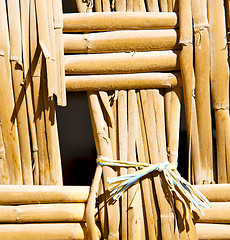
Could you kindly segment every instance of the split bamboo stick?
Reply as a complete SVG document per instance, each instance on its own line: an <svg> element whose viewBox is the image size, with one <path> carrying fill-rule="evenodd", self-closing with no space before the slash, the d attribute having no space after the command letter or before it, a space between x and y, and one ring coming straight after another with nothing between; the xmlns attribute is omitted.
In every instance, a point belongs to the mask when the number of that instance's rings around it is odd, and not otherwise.
<svg viewBox="0 0 230 240"><path fill-rule="evenodd" d="M119 53L95 54L83 55L65 56L65 70L66 74L100 74L135 73L145 72L160 71L175 71L179 69L179 60L178 56L179 52L169 50L167 51L139 52L133 53Z"/></svg>
<svg viewBox="0 0 230 240"><path fill-rule="evenodd" d="M42 239L49 240L64 240L68 239L73 240L84 240L88 239L86 226L84 224L78 223L64 223L48 224L44 224L38 223L40 224L4 224L0 225L0 233L1 231L0 239L15 240L27 239L28 240L38 240Z"/></svg>
<svg viewBox="0 0 230 240"><path fill-rule="evenodd" d="M0 78L1 76L0 101L0 106L1 104L0 112L2 124L2 129L4 137L7 163L10 177L10 184L22 184L23 182L20 156L18 135L15 118L14 117L14 111L15 107L11 77L10 60L9 52L10 50L9 44L8 27L8 23L7 18L5 1L1 0L0 3L1 8L0 9L0 33L0 61L1 71Z"/></svg>
<svg viewBox="0 0 230 240"><path fill-rule="evenodd" d="M14 92L15 106L14 110L15 114L14 116L17 122L18 129L19 143L21 160L23 180L23 183L27 185L33 185L33 180L32 167L31 156L30 143L27 113L27 108L26 104L25 91L23 84L23 76L22 53L22 48L21 43L22 39L21 34L21 30L20 21L21 23L20 14L19 1L11 1L7 0L7 5L9 24L10 46L11 47L10 52L11 69L12 73L12 79Z"/></svg>
<svg viewBox="0 0 230 240"><path fill-rule="evenodd" d="M13 185L0 185L0 205L15 205L24 204L47 203L58 203L73 202L71 203L78 202L86 202L88 198L89 192L89 186L73 186L75 187L69 186L31 186L23 185L19 186Z"/></svg>
<svg viewBox="0 0 230 240"><path fill-rule="evenodd" d="M212 137L211 111L210 106L211 106L210 99L210 58L208 25L207 16L207 5L206 1L192 0L192 9L193 21L195 40L194 47L195 45L195 79L196 83L195 90L196 97L195 98L196 103L197 119L199 142L201 165L200 164L201 169L202 181L205 183L211 183L213 180L213 174Z"/></svg>
<svg viewBox="0 0 230 240"><path fill-rule="evenodd" d="M125 74L101 75L69 76L65 76L66 82L66 89L68 92L85 91L110 90L134 89L162 88L181 87L181 78L179 72L169 73L162 73L156 72L154 73L147 73Z"/></svg>
<svg viewBox="0 0 230 240"><path fill-rule="evenodd" d="M0 206L0 222L3 223L44 223L49 222L53 223L58 222L81 222L86 221L85 214L86 203L65 203L63 204L41 204L31 205L9 206ZM94 206L93 214L96 214L96 210Z"/></svg>
<svg viewBox="0 0 230 240"><path fill-rule="evenodd" d="M211 87L212 99L213 107L215 111L216 132L217 152L217 175L218 183L225 183L230 182L230 141L229 100L229 70L227 57L226 38L226 33L225 16L223 2L222 0L215 0L217 1L210 0L208 3L208 14L210 26L209 31L210 35L211 63Z"/></svg>
<svg viewBox="0 0 230 240"><path fill-rule="evenodd" d="M201 240L223 240L230 239L230 225L228 224L213 224L197 223L196 226L198 234L198 239Z"/></svg>
<svg viewBox="0 0 230 240"><path fill-rule="evenodd" d="M128 12L125 14L121 12L117 12L103 13L90 13L84 14L86 13L63 14L63 23L64 21L63 30L65 32L85 32L108 31L123 30L152 29L171 29L176 28L178 23L177 16L175 13L158 13Z"/></svg>
<svg viewBox="0 0 230 240"><path fill-rule="evenodd" d="M177 31L169 29L170 30L138 30L140 31L130 30L122 31L95 33L90 33L81 35L79 34L64 34L63 37L64 45L64 49L65 53L96 53L115 52L138 51L166 50L175 49L179 48L177 37Z"/></svg>

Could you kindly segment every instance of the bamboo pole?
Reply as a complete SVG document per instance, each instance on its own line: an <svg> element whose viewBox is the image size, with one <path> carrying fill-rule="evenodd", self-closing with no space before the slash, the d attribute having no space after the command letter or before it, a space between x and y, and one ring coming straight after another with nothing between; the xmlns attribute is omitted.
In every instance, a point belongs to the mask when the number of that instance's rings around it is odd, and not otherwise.
<svg viewBox="0 0 230 240"><path fill-rule="evenodd" d="M120 12L100 13L90 13L84 14L86 13L63 14L63 32L87 32L108 31L123 30L152 29L172 29L177 27L178 21L176 13L157 13L130 12L126 12L126 14Z"/></svg>
<svg viewBox="0 0 230 240"><path fill-rule="evenodd" d="M15 240L27 239L30 240L38 240L42 239L51 240L64 240L68 239L73 240L77 239L78 240L84 240L88 239L86 227L84 224L78 223L64 223L48 224L44 224L38 223L40 224L4 224L0 225L0 230L1 234L0 239Z"/></svg>
<svg viewBox="0 0 230 240"><path fill-rule="evenodd" d="M209 27L210 37L211 61L211 87L212 99L213 107L215 111L216 132L217 150L217 175L218 183L225 183L230 181L230 170L229 166L230 162L230 142L229 109L229 71L227 57L225 16L224 11L223 2L222 0L212 1L212 0L208 2L208 9L210 28Z"/></svg>
<svg viewBox="0 0 230 240"><path fill-rule="evenodd" d="M168 1L166 0L159 0L159 4L160 6L161 12L168 12Z"/></svg>
<svg viewBox="0 0 230 240"><path fill-rule="evenodd" d="M69 186L38 186L20 185L22 186L14 185L0 185L0 205L14 205L25 204L48 203L58 203L73 202L71 203L78 202L86 202L89 194L89 186L73 186L75 187Z"/></svg>
<svg viewBox="0 0 230 240"><path fill-rule="evenodd" d="M17 130L16 124L14 116L14 111L15 105L14 101L12 84L11 79L11 72L9 59L10 59L9 53L10 49L9 45L8 26L5 1L2 0L0 3L1 8L0 9L0 19L1 17L0 26L1 30L0 31L2 33L0 36L0 58L1 74L0 103L1 107L0 112L2 124L2 128L4 137L6 154L7 163L10 177L10 184L22 184L23 182L20 156L18 135Z"/></svg>
<svg viewBox="0 0 230 240"><path fill-rule="evenodd" d="M20 14L19 1L11 1L7 0L7 5L9 24L10 46L11 47L10 54L11 67L12 75L12 79L14 92L15 106L14 110L15 114L14 116L17 121L19 141L20 152L22 169L23 179L23 183L27 185L33 185L33 180L32 167L31 156L30 143L28 123L26 102L24 85L22 85L23 81L22 51L21 40L22 42L21 34L21 30L20 21L21 23Z"/></svg>
<svg viewBox="0 0 230 240"><path fill-rule="evenodd" d="M21 0L20 4L21 16L22 40L23 39L22 43L23 57L23 67L25 82L25 86L27 105L28 117L30 129L31 138L32 146L31 148L33 161L34 184L39 186L39 170L38 149L37 136L36 131L36 127L34 117L34 109L32 95L32 90L30 62L30 51L29 47L28 47L30 43L29 30L29 16L30 12L29 5L29 1L27 0Z"/></svg>
<svg viewBox="0 0 230 240"><path fill-rule="evenodd" d="M228 224L211 224L198 223L196 226L198 234L198 239L201 240L220 240L229 239L230 237L230 225Z"/></svg>
<svg viewBox="0 0 230 240"><path fill-rule="evenodd" d="M179 51L173 51L169 50L167 51L141 52L131 53L121 53L95 54L83 55L65 56L65 70L66 74L100 74L135 73L145 72L160 71L175 71L179 69L179 61L178 57Z"/></svg>
<svg viewBox="0 0 230 240"><path fill-rule="evenodd" d="M199 141L201 164L201 169L202 181L205 183L211 183L213 180L213 174L212 137L211 111L210 106L211 106L210 99L210 77L209 79L210 68L209 39L207 15L207 6L205 1L193 0L192 3L192 10L195 40L194 47L195 45L195 72L196 84L195 90L196 98L195 97L196 104L197 118Z"/></svg>
<svg viewBox="0 0 230 240"><path fill-rule="evenodd" d="M66 81L66 90L69 92L84 91L111 90L134 89L162 88L181 87L181 81L179 72L169 73L162 73L156 72L154 73L147 73L125 74L102 75L68 76L65 77Z"/></svg>
<svg viewBox="0 0 230 240"><path fill-rule="evenodd" d="M64 34L63 37L64 45L64 49L65 53L96 53L115 52L138 51L166 50L175 49L179 48L177 36L177 31L169 29L167 30L141 30L137 31L133 30L115 31L115 32L90 33L81 35L79 34Z"/></svg>
<svg viewBox="0 0 230 240"><path fill-rule="evenodd" d="M152 13L153 12L159 12L159 5L158 0L147 0L146 3L147 7L147 11Z"/></svg>
<svg viewBox="0 0 230 240"><path fill-rule="evenodd" d="M8 206L0 206L0 222L3 223L44 223L49 222L53 223L58 222L68 223L69 222L81 222L86 221L85 213L86 203L68 203L60 204L42 204L30 205ZM93 214L96 214L96 210L94 206Z"/></svg>
<svg viewBox="0 0 230 240"><path fill-rule="evenodd" d="M84 12L84 14L87 10L87 2L86 1L84 2L81 0L76 0L75 2L76 4L77 12L82 13Z"/></svg>

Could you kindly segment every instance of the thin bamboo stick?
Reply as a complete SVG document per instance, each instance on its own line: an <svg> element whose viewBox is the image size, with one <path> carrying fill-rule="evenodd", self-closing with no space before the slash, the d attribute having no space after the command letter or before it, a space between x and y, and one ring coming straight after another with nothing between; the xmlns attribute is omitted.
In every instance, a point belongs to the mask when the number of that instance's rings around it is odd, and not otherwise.
<svg viewBox="0 0 230 240"><path fill-rule="evenodd" d="M179 52L175 51L168 50L168 51L141 52L131 53L119 53L95 54L83 55L65 56L65 70L66 74L100 74L135 73L145 72L160 71L175 71L179 69L179 60L178 56Z"/></svg>
<svg viewBox="0 0 230 240"><path fill-rule="evenodd" d="M217 175L218 183L223 183L230 182L230 168L228 167L230 162L230 143L229 100L229 70L227 58L226 37L226 33L225 18L223 2L222 0L215 0L217 1L210 0L208 3L208 13L210 26L209 31L210 35L211 63L211 87L212 99L213 107L215 111L216 132L217 150Z"/></svg>
<svg viewBox="0 0 230 240"><path fill-rule="evenodd" d="M87 32L108 31L123 30L152 29L172 29L177 27L178 21L176 13L152 13L134 12L136 13L130 12L126 12L126 14L119 12L112 12L110 13L95 13L79 14L81 13L73 14L63 14L63 23L64 21L63 30L65 32Z"/></svg>
<svg viewBox="0 0 230 240"><path fill-rule="evenodd" d="M168 29L169 30L141 30L137 31L135 30L117 31L113 32L91 33L81 35L79 34L64 34L63 37L64 45L64 49L65 53L96 53L115 52L138 51L166 50L175 49L179 49L178 41L177 36L177 31Z"/></svg>
<svg viewBox="0 0 230 240"><path fill-rule="evenodd" d="M15 205L24 204L47 203L58 203L73 202L71 203L78 202L86 202L89 194L89 186L73 186L75 187L69 186L38 186L20 185L22 186L14 185L0 185L0 205Z"/></svg>
<svg viewBox="0 0 230 240"><path fill-rule="evenodd" d="M150 13L155 12L159 12L159 5L158 0L147 0L146 3L148 12L152 12Z"/></svg>
<svg viewBox="0 0 230 240"><path fill-rule="evenodd" d="M198 223L196 226L198 234L198 239L201 240L220 240L229 239L230 237L230 225L228 224L213 224Z"/></svg>
<svg viewBox="0 0 230 240"><path fill-rule="evenodd" d="M159 0L159 4L160 6L161 12L168 12L168 1L166 0Z"/></svg>
<svg viewBox="0 0 230 240"><path fill-rule="evenodd" d="M30 205L8 206L0 206L0 222L3 223L44 223L49 222L53 223L58 222L79 222L86 221L85 214L86 203L68 203L60 204L56 204L42 204ZM94 206L93 213L96 214L96 210Z"/></svg>
<svg viewBox="0 0 230 240"><path fill-rule="evenodd" d="M4 224L0 225L0 230L1 234L0 239L15 240L27 239L30 240L38 240L42 239L51 240L63 240L68 239L73 240L77 239L78 240L84 240L88 239L86 227L84 224L76 223L64 223L48 224L44 224L38 223L40 224Z"/></svg>
<svg viewBox="0 0 230 240"><path fill-rule="evenodd" d="M195 89L196 99L195 97L196 103L197 119L199 140L200 154L201 162L200 169L202 177L202 182L209 183L213 181L213 167L212 160L213 162L212 150L212 131L210 101L210 77L209 79L210 68L209 39L207 15L207 6L205 1L193 0L192 3L192 8L193 20L195 39L195 71L196 85Z"/></svg>
<svg viewBox="0 0 230 240"><path fill-rule="evenodd" d="M12 79L14 92L15 106L14 110L15 114L14 116L17 121L19 141L20 152L22 168L23 179L23 183L27 185L33 185L33 180L32 167L31 156L30 143L28 123L26 102L24 85L22 85L23 81L22 51L21 40L22 40L21 35L21 30L20 21L21 23L20 14L19 1L11 1L7 0L7 5L9 24L10 44L11 48L10 52L10 56L12 75Z"/></svg>
<svg viewBox="0 0 230 240"><path fill-rule="evenodd" d="M102 75L68 76L65 77L66 81L66 87L67 91L71 92L80 91L115 90L130 89L139 89L158 88L162 88L181 87L181 78L179 72L169 73L160 73L154 72L156 73L147 73L125 74Z"/></svg>
<svg viewBox="0 0 230 240"><path fill-rule="evenodd" d="M81 13L85 13L87 10L87 1L83 2L82 0L76 0L75 3L76 1L77 12Z"/></svg>
<svg viewBox="0 0 230 240"><path fill-rule="evenodd" d="M1 8L0 9L0 19L1 17L0 26L1 30L0 31L3 34L0 34L0 61L1 71L0 106L1 104L0 112L2 124L2 128L4 137L6 154L7 162L10 178L10 184L22 184L23 182L20 156L18 134L15 119L11 117L14 116L14 111L15 105L14 101L12 84L11 79L11 72L9 59L10 59L9 53L10 49L9 45L8 26L5 1L1 0L0 3Z"/></svg>
<svg viewBox="0 0 230 240"><path fill-rule="evenodd" d="M122 0L118 0L116 1L115 2L115 6L116 12L126 12L126 1Z"/></svg>

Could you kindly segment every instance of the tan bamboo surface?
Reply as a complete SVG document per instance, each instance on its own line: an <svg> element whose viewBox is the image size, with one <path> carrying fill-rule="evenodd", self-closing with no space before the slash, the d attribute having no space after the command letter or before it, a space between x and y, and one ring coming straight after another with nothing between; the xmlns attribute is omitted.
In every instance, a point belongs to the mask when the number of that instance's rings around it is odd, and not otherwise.
<svg viewBox="0 0 230 240"><path fill-rule="evenodd" d="M177 31L173 29L166 29L164 30L142 30L138 31L132 30L108 32L102 32L83 34L63 34L64 48L65 53L95 53L116 52L139 51L165 50L175 49L179 48L178 42Z"/></svg>
<svg viewBox="0 0 230 240"><path fill-rule="evenodd" d="M20 14L19 2L15 1L7 1L7 5L9 25L10 45L11 49L10 50L10 57L12 74L12 78L14 93L15 104L14 113L13 119L15 117L17 121L19 141L20 154L21 158L21 162L23 178L23 183L27 185L33 185L33 179L31 158L31 154L29 133L27 113L25 91L23 84L23 75L22 54L21 37Z"/></svg>
<svg viewBox="0 0 230 240"><path fill-rule="evenodd" d="M27 239L30 240L38 240L42 239L49 240L64 240L68 239L73 240L86 240L88 239L87 234L87 232L85 224L77 223L68 223L44 224L38 223L40 224L1 224L0 226L0 230L1 234L0 239L15 240Z"/></svg>
<svg viewBox="0 0 230 240"><path fill-rule="evenodd" d="M198 234L198 239L201 240L223 240L230 239L230 225L228 224L215 224L197 223L196 226Z"/></svg>
<svg viewBox="0 0 230 240"><path fill-rule="evenodd" d="M47 203L67 203L82 202L86 202L88 198L89 192L89 186L34 186L20 185L22 186L14 185L0 185L0 205L19 205L24 204Z"/></svg>
<svg viewBox="0 0 230 240"><path fill-rule="evenodd" d="M211 69L211 86L212 100L213 108L215 112L216 133L217 153L217 177L218 183L225 183L229 182L230 178L230 170L229 166L230 154L230 148L229 105L229 69L227 57L226 29L225 16L223 1L214 1L210 0L208 4L208 14L210 27L209 28L210 35Z"/></svg>
<svg viewBox="0 0 230 240"><path fill-rule="evenodd" d="M135 89L137 88L141 89L154 88L166 88L181 87L181 77L179 72L169 73L161 72L163 73L157 72L150 73L146 73L124 74L98 75L89 75L79 76L75 75L71 76L65 76L66 82L66 88L68 92L86 91L109 90Z"/></svg>
<svg viewBox="0 0 230 240"><path fill-rule="evenodd" d="M64 32L86 32L107 31L139 29L172 29L176 27L178 23L177 16L175 13L158 13L128 12L125 14L121 12L99 13L82 13L64 14L63 21L64 22L63 29Z"/></svg>
<svg viewBox="0 0 230 240"><path fill-rule="evenodd" d="M5 1L0 1L0 16L1 20L0 23L1 32L0 43L1 79L0 97L1 105L0 111L2 126L2 130L4 137L6 156L9 173L10 179L10 184L22 184L23 182L19 144L16 122L14 108L15 110L15 105L13 93L13 88L11 78L10 53L10 48L8 30L8 22L7 18L6 5Z"/></svg>
<svg viewBox="0 0 230 240"><path fill-rule="evenodd" d="M167 51L158 51L127 53L110 53L97 55L97 54L65 56L65 70L66 74L104 74L127 73L136 73L158 71L175 71L179 69L179 65L178 52L169 50Z"/></svg>

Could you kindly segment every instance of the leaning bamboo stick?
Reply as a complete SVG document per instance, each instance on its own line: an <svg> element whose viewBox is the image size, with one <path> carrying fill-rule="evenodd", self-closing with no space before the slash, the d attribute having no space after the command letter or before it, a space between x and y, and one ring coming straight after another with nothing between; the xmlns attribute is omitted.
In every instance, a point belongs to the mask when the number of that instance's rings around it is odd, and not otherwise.
<svg viewBox="0 0 230 240"><path fill-rule="evenodd" d="M9 24L10 44L11 48L10 52L11 56L10 55L12 74L12 79L14 92L15 106L15 112L14 116L17 121L19 141L20 152L22 168L23 179L23 183L27 185L33 185L32 165L31 158L30 142L29 133L27 113L27 110L24 85L22 85L23 81L22 51L21 42L21 37L20 14L19 1L7 1L7 5Z"/></svg>
<svg viewBox="0 0 230 240"><path fill-rule="evenodd" d="M16 185L0 185L0 205L15 205L24 204L47 203L58 203L73 202L71 203L78 202L86 202L88 197L89 191L89 186L73 186L75 187L69 186L30 186L24 185L20 186Z"/></svg>
<svg viewBox="0 0 230 240"><path fill-rule="evenodd" d="M66 90L70 92L83 91L111 90L134 89L162 88L181 87L181 81L179 72L169 73L162 73L157 72L153 73L147 73L125 74L102 75L70 76L65 76L66 82Z"/></svg>
<svg viewBox="0 0 230 240"><path fill-rule="evenodd" d="M44 223L48 222L52 223L59 222L82 222L86 221L85 214L86 203L67 203L61 204L55 203L57 204L42 204L30 205L8 206L0 206L0 222L3 223ZM93 213L96 214L96 210L94 206Z"/></svg>
<svg viewBox="0 0 230 240"><path fill-rule="evenodd" d="M42 239L51 240L63 240L68 239L73 240L77 239L78 240L84 240L88 239L87 234L86 227L84 224L76 223L64 223L48 224L44 224L38 223L40 224L4 224L0 225L0 230L1 234L0 239L17 240L25 239L25 238L29 240L38 240Z"/></svg>
<svg viewBox="0 0 230 240"><path fill-rule="evenodd" d="M95 13L89 14L91 13L83 14L78 13L76 14L63 14L63 32L87 32L108 31L122 30L153 29L172 29L177 27L178 21L176 13L158 13L128 12L125 13L119 12L103 13Z"/></svg>
<svg viewBox="0 0 230 240"><path fill-rule="evenodd" d="M194 47L195 45L195 71L196 85L195 89L196 99L195 97L196 103L197 119L199 140L200 154L201 162L200 169L202 177L202 182L209 183L213 181L213 167L212 160L213 162L212 149L212 134L210 100L210 77L209 79L210 68L209 39L207 15L207 6L205 1L193 0L192 3L192 9L193 21L195 40Z"/></svg>
<svg viewBox="0 0 230 240"><path fill-rule="evenodd" d="M141 52L131 53L119 53L95 54L83 55L65 56L65 70L66 74L100 74L135 73L145 72L160 71L175 71L179 69L179 61L178 57L179 51L173 51L169 50L167 51Z"/></svg>
<svg viewBox="0 0 230 240"><path fill-rule="evenodd" d="M212 99L213 107L215 111L215 115L217 142L217 173L218 183L225 183L230 181L230 170L229 166L230 160L230 143L229 100L229 70L227 58L225 16L223 4L223 0L215 0L217 1L210 0L208 3L208 9L210 28L209 27L210 37L211 61L211 87Z"/></svg>
<svg viewBox="0 0 230 240"><path fill-rule="evenodd" d="M87 10L87 2L84 2L80 0L76 0L75 2L76 4L77 12L81 13L85 13Z"/></svg>
<svg viewBox="0 0 230 240"><path fill-rule="evenodd" d="M10 184L21 184L23 183L19 145L17 129L15 119L11 117L14 113L15 104L14 101L12 84L11 79L11 72L9 60L10 58L9 53L10 49L9 46L8 25L5 1L1 0L0 3L1 8L0 9L0 19L1 17L0 26L1 30L0 39L0 57L1 65L0 63L1 69L1 79L0 98L1 104L0 112L2 124L2 128L4 137L6 154L7 162L10 178Z"/></svg>
<svg viewBox="0 0 230 240"><path fill-rule="evenodd" d="M179 48L177 37L177 31L169 29L167 30L138 30L140 31L130 30L122 31L95 33L90 33L81 35L79 34L64 34L63 37L64 45L64 49L65 53L96 53L115 52L138 51L166 50L175 49Z"/></svg>

